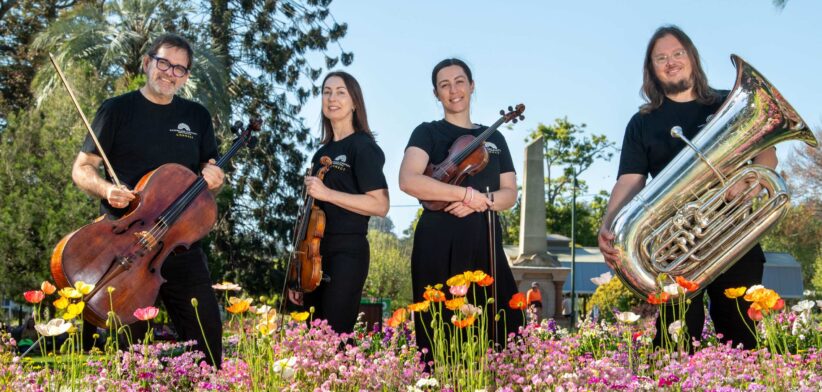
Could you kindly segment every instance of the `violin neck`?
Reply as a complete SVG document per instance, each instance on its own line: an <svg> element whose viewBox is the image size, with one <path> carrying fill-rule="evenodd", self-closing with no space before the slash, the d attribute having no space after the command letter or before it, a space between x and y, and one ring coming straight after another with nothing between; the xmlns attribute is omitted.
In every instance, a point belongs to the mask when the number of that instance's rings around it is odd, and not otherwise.
<svg viewBox="0 0 822 392"><path fill-rule="evenodd" d="M502 117L484 131L478 136L470 143L457 154L455 154L452 160L452 164L458 165L466 158L475 150L483 144L497 129L506 119Z"/></svg>

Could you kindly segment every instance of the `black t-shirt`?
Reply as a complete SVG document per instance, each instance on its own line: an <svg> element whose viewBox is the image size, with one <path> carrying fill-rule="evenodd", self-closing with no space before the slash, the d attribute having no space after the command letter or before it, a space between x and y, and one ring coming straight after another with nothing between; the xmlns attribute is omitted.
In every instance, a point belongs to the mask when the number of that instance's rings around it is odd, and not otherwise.
<svg viewBox="0 0 822 392"><path fill-rule="evenodd" d="M487 127L483 126L473 129L468 129L460 127L443 120L422 123L414 130L406 147L418 147L427 153L429 157L429 163L438 164L444 161L448 155L448 150L458 137L468 134L478 137ZM483 170L473 176L467 176L460 186L469 186L480 192L485 192L487 186L492 192L500 189L500 174L515 171L510 152L504 137L499 131L494 131L485 142L485 148L489 154L489 163Z"/></svg>
<svg viewBox="0 0 822 392"><path fill-rule="evenodd" d="M664 103L657 109L647 114L637 113L631 118L626 129L622 147L618 175L627 174L636 174L656 176L686 145L682 140L671 136L670 131L673 126L681 126L684 136L691 140L695 137L721 105L728 92L720 91L720 97L711 104L706 106L695 101L685 102L675 102L666 97Z"/></svg>
<svg viewBox="0 0 822 392"><path fill-rule="evenodd" d="M99 108L91 125L116 174L122 183L133 189L142 177L147 173L166 163L177 163L188 168L199 175L201 164L217 157L218 153L211 117L206 108L197 103L175 96L170 104L164 105L155 104L145 98L141 92L137 90L104 101ZM121 216L125 210L112 208L105 200L101 200L101 212ZM90 136L87 136L81 151L100 155ZM111 181L108 172L106 178Z"/></svg>
<svg viewBox="0 0 822 392"><path fill-rule="evenodd" d="M330 189L351 194L364 194L370 191L381 189L387 189L387 183L383 171L385 157L381 149L370 136L362 132L356 132L338 141L332 141L322 146L314 155L312 159L313 174L317 173L321 167L320 158L327 155L333 162L330 169L325 175L323 182ZM353 212L328 202L316 201L316 204L326 213L326 228L325 233L334 234L366 234L370 217Z"/></svg>

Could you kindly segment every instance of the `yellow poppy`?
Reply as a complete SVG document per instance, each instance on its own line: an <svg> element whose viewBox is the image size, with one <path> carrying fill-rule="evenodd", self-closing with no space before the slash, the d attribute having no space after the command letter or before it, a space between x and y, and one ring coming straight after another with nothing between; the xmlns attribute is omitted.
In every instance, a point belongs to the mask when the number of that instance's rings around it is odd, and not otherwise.
<svg viewBox="0 0 822 392"><path fill-rule="evenodd" d="M59 290L58 294L62 297L69 298L73 299L80 298L84 295L73 287L66 287L64 288Z"/></svg>
<svg viewBox="0 0 822 392"><path fill-rule="evenodd" d="M747 289L747 288L743 286L744 287L731 288L725 289L724 293L726 297L731 299L735 299L744 295Z"/></svg>
<svg viewBox="0 0 822 392"><path fill-rule="evenodd" d="M290 315L293 320L300 322L307 320L309 316L309 312L291 312Z"/></svg>
<svg viewBox="0 0 822 392"><path fill-rule="evenodd" d="M61 310L66 308L69 304L69 302L67 298L62 296L61 297L54 301L53 304L56 308Z"/></svg>
<svg viewBox="0 0 822 392"><path fill-rule="evenodd" d="M74 283L74 288L83 295L88 294L93 290L95 286L90 284L88 284L82 281L78 281Z"/></svg>
<svg viewBox="0 0 822 392"><path fill-rule="evenodd" d="M475 271L467 271L463 274L468 281L474 283L476 283L484 279L487 275L486 273L485 273L481 270L477 270Z"/></svg>
<svg viewBox="0 0 822 392"><path fill-rule="evenodd" d="M446 283L449 287L458 286L463 286L468 284L467 280L463 273L452 277L447 280Z"/></svg>
<svg viewBox="0 0 822 392"><path fill-rule="evenodd" d="M454 311L456 310L466 302L465 297L456 297L452 299L445 301L445 306L450 310Z"/></svg>

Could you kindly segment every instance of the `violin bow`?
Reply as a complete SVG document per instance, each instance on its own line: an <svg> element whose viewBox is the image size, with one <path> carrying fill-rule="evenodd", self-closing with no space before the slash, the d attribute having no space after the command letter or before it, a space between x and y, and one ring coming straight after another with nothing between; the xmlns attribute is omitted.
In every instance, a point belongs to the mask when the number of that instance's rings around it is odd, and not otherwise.
<svg viewBox="0 0 822 392"><path fill-rule="evenodd" d="M112 167L95 134L92 129L77 100L62 71L53 55L49 52L49 57L52 64L56 70L63 84L67 90L74 104L82 119L84 124L105 164L107 170L112 179L117 187L121 188L122 186Z"/></svg>
<svg viewBox="0 0 822 392"><path fill-rule="evenodd" d="M489 246L489 272L493 279L494 279L491 288L493 301L492 304L493 316L490 320L492 329L491 334L494 340L495 346L498 342L498 332L499 326L497 325L496 318L498 308L497 287L496 258L495 233L495 223L496 213L490 208L487 209ZM493 204L494 200L493 193L491 192L489 187L486 187L486 195Z"/></svg>

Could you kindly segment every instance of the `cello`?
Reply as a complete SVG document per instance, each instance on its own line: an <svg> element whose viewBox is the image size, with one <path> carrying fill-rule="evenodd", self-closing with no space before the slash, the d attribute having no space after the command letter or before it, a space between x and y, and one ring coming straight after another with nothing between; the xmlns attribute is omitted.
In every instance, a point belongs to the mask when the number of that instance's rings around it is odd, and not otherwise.
<svg viewBox="0 0 822 392"><path fill-rule="evenodd" d="M500 109L501 118L476 137L472 135L462 135L455 140L449 148L447 157L438 164L428 164L423 174L439 181L458 186L468 175L472 176L482 171L488 163L489 159L488 153L484 146L484 142L504 123L511 122L515 123L519 120L524 120L523 113L525 109L524 104L519 104L514 108L508 106L508 113ZM422 205L427 209L434 211L440 211L452 203L448 201L439 201L421 200Z"/></svg>
<svg viewBox="0 0 822 392"><path fill-rule="evenodd" d="M136 197L130 204L125 215L118 219L105 215L67 235L58 243L52 255L50 265L52 276L59 287L71 287L78 281L94 284L94 289L85 296L84 318L98 327L105 327L111 311L124 325L138 321L132 313L137 309L154 304L161 286L165 281L160 273L163 263L172 251L179 248L188 248L209 233L217 219L217 207L214 197L207 189L205 180L182 165L170 163L161 166L143 176L134 189ZM260 120L252 120L244 130L239 122L231 128L239 134L230 148L215 164L223 169L232 157L246 144L252 146L257 142L251 133L260 130Z"/></svg>

